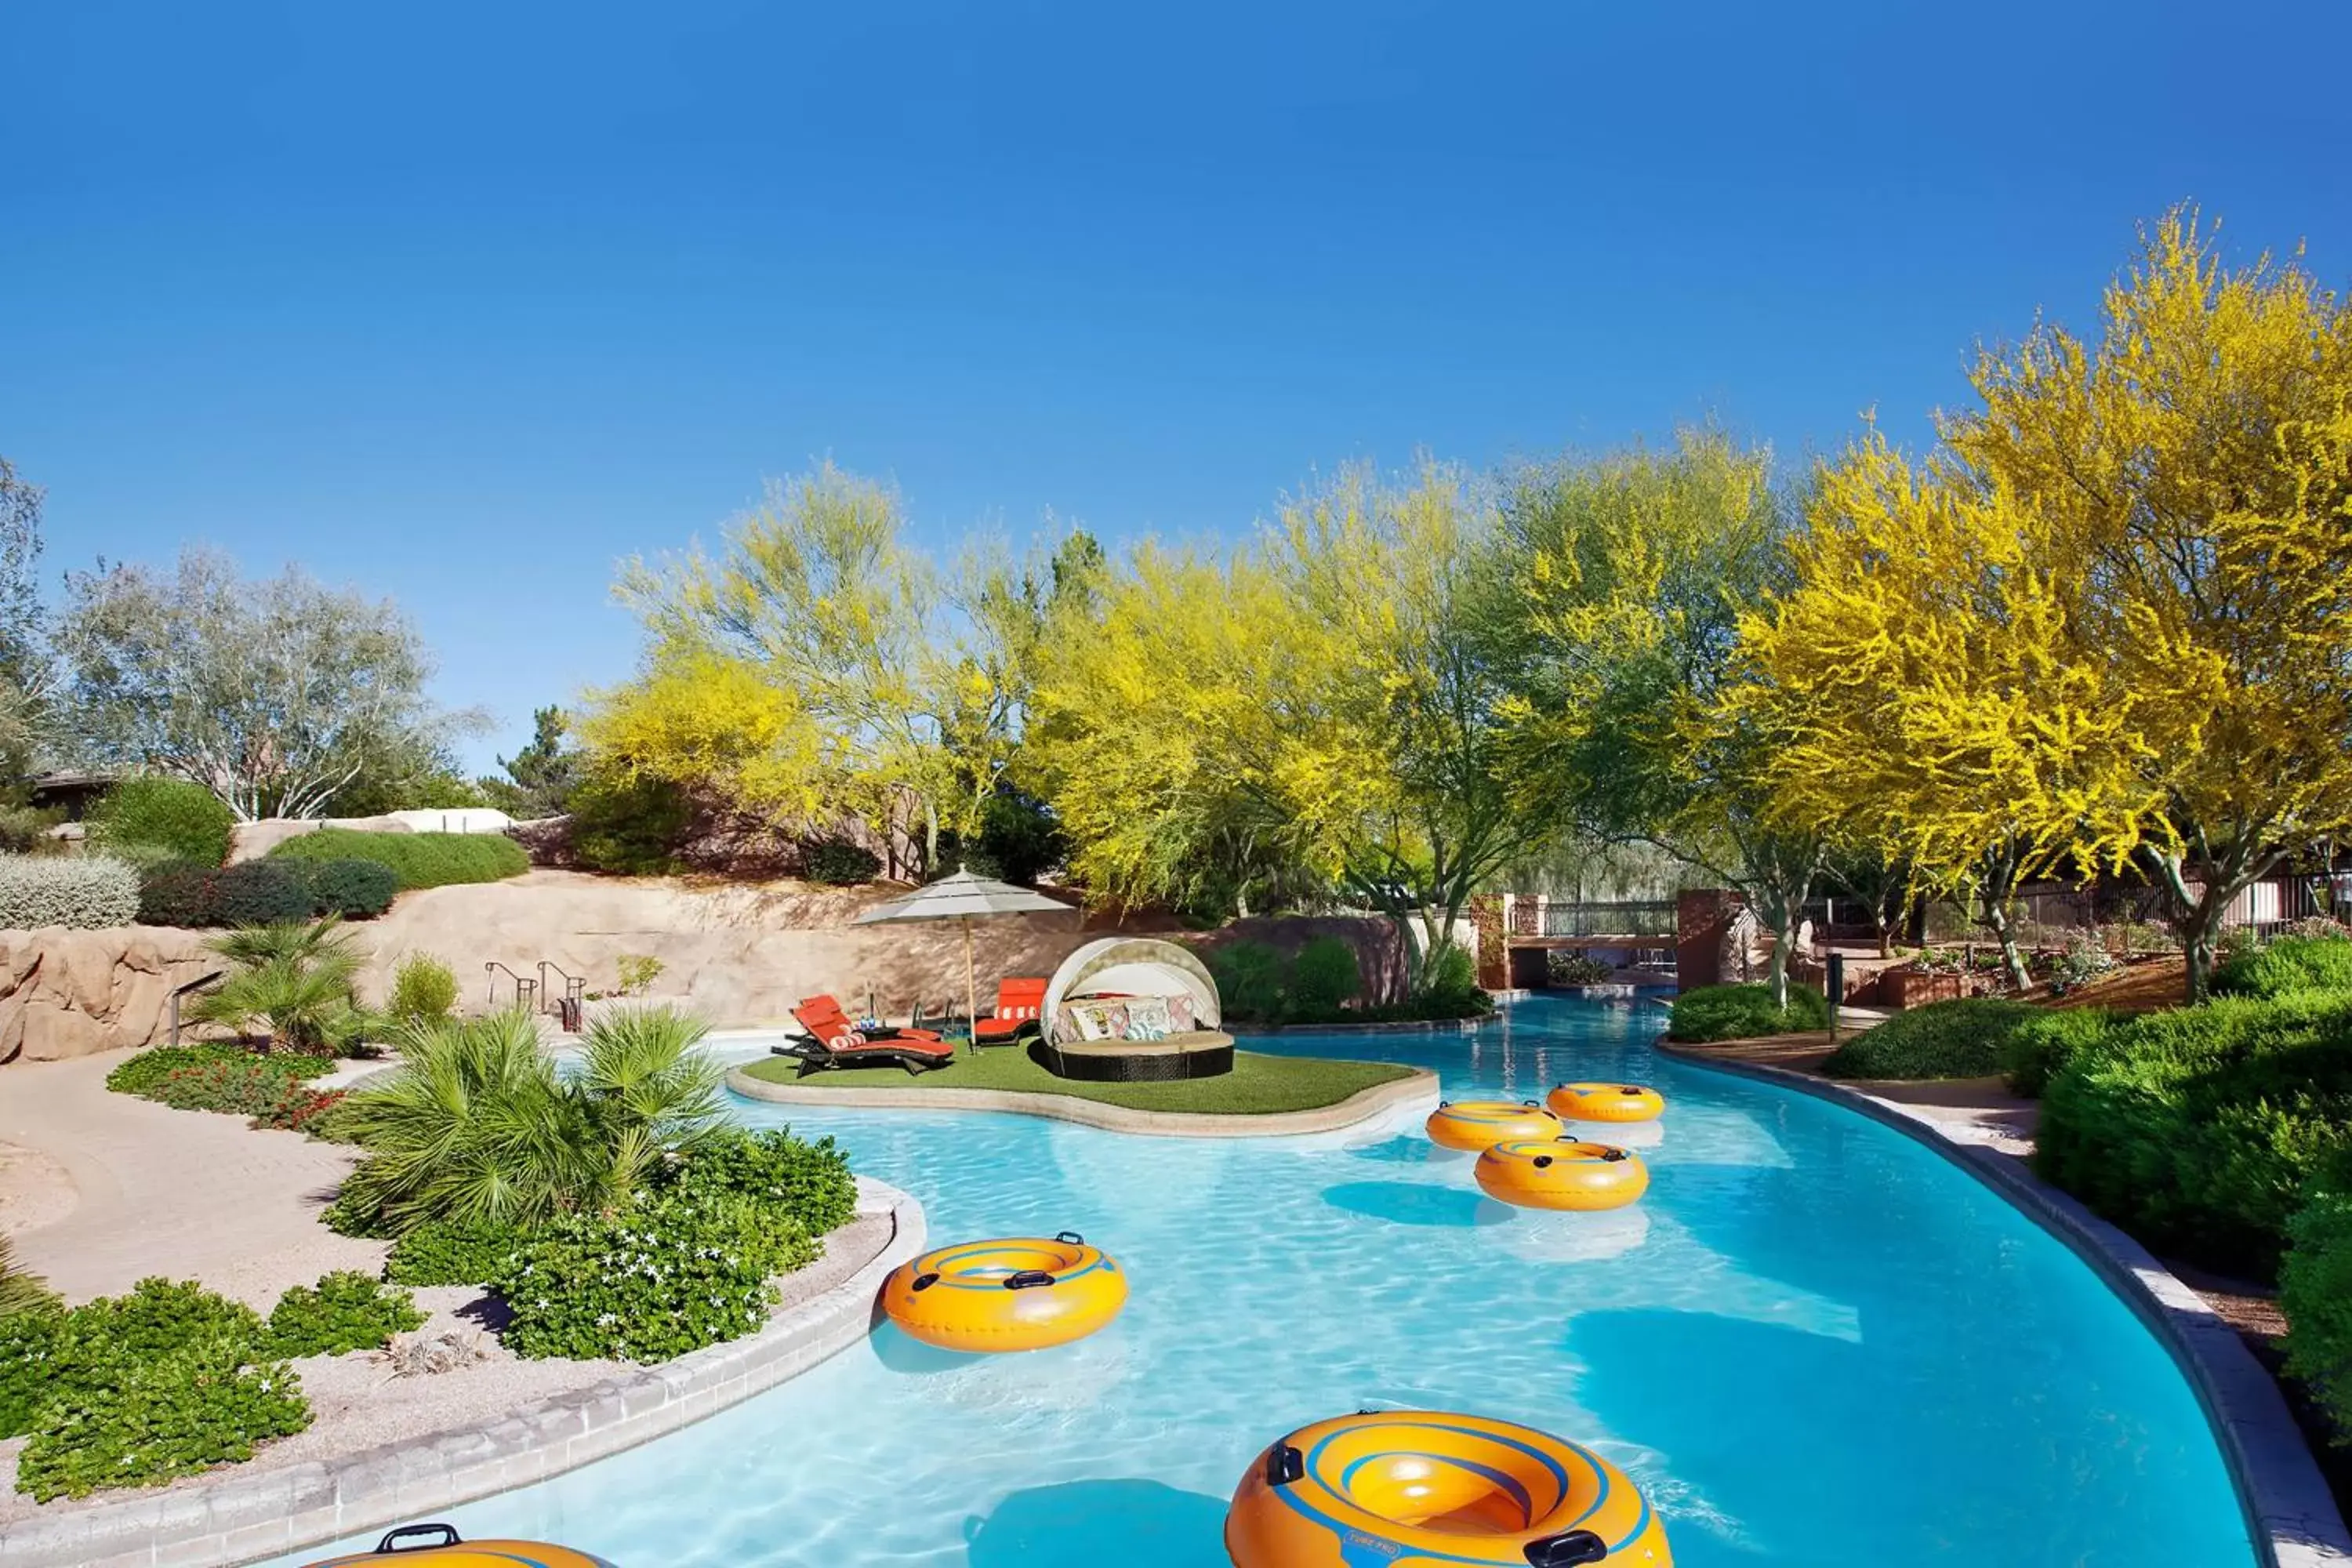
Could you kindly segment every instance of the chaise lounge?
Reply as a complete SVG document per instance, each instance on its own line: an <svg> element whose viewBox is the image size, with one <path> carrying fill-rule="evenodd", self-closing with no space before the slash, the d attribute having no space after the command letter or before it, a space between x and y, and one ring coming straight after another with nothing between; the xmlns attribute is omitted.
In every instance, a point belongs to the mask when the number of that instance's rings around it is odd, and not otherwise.
<svg viewBox="0 0 2352 1568"><path fill-rule="evenodd" d="M901 1028L865 1034L856 1029L834 996L821 995L803 999L791 1012L808 1036L807 1040L776 1048L779 1053L798 1056L801 1065L797 1077L832 1068L876 1066L899 1066L911 1075L950 1066L956 1047L931 1031Z"/></svg>
<svg viewBox="0 0 2352 1568"><path fill-rule="evenodd" d="M974 1036L975 1045L1013 1044L1043 1032L1042 1012L1050 980L1041 977L1001 980L994 1015L977 1020Z"/></svg>

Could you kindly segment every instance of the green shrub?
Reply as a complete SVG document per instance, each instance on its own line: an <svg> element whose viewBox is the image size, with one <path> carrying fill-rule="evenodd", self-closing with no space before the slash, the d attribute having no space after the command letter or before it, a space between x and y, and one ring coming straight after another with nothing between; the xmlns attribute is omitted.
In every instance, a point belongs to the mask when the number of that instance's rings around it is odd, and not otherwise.
<svg viewBox="0 0 2352 1568"><path fill-rule="evenodd" d="M138 916L140 904L137 874L129 863L106 856L0 856L0 930L29 931L50 926L99 930L131 925Z"/></svg>
<svg viewBox="0 0 2352 1568"><path fill-rule="evenodd" d="M399 890L398 878L389 866L365 859L333 859L310 864L309 877L313 916L334 916L349 920L373 919L387 911Z"/></svg>
<svg viewBox="0 0 2352 1568"><path fill-rule="evenodd" d="M155 1047L137 1052L110 1070L105 1081L110 1090L144 1097L150 1096L165 1077L180 1069L211 1062L243 1060L254 1055L242 1045L227 1042L205 1042L193 1044ZM326 1071L331 1063L313 1062L314 1070Z"/></svg>
<svg viewBox="0 0 2352 1568"><path fill-rule="evenodd" d="M0 853L20 854L58 853L63 847L49 836L49 830L68 819L64 807L34 808L26 805L0 804Z"/></svg>
<svg viewBox="0 0 2352 1568"><path fill-rule="evenodd" d="M448 1018L454 1013L458 997L458 984L449 966L432 954L413 952L404 957L394 970L385 1009L394 1020L428 1023Z"/></svg>
<svg viewBox="0 0 2352 1568"><path fill-rule="evenodd" d="M667 967L657 955L619 954L616 960L618 994L623 996L639 996L647 992Z"/></svg>
<svg viewBox="0 0 2352 1568"><path fill-rule="evenodd" d="M2289 1226L2290 1245L2281 1272L2280 1304L2288 1321L2286 1371L2305 1383L2335 1424L2338 1442L2352 1443L2352 1163L2345 1163L2315 1184Z"/></svg>
<svg viewBox="0 0 2352 1568"><path fill-rule="evenodd" d="M293 1372L283 1364L259 1359L252 1337L224 1334L195 1338L160 1356L119 1353L88 1366L80 1382L58 1393L43 1408L19 1461L17 1489L42 1501L86 1495L102 1488L153 1485L252 1457L255 1443L306 1428L311 1414Z"/></svg>
<svg viewBox="0 0 2352 1568"><path fill-rule="evenodd" d="M47 1314L60 1310L58 1297L47 1289L43 1279L15 1263L12 1241L7 1234L0 1231L0 1320L22 1314Z"/></svg>
<svg viewBox="0 0 2352 1568"><path fill-rule="evenodd" d="M2037 1164L2043 1173L2156 1248L2218 1270L2267 1279L2274 1273L2299 1193L2352 1139L2352 996L2304 992L2271 1000L2232 999L2118 1022L2074 1052L2047 1083L2038 1136Z"/></svg>
<svg viewBox="0 0 2352 1568"><path fill-rule="evenodd" d="M322 1060L298 1055L245 1055L235 1060L214 1060L180 1068L164 1074L143 1097L177 1109L211 1111L248 1116L259 1126L299 1131L342 1099L339 1092L320 1093L303 1081L311 1075L294 1064Z"/></svg>
<svg viewBox="0 0 2352 1568"><path fill-rule="evenodd" d="M2010 1031L1999 1047L1999 1068L2012 1090L2036 1098L2043 1093L2049 1079L2080 1051L2097 1044L2121 1019L2099 1008L2084 1007L2062 1010L2042 1010Z"/></svg>
<svg viewBox="0 0 2352 1568"><path fill-rule="evenodd" d="M1769 984L1734 984L1699 987L1678 994L1673 1002L1668 1036L1677 1041L1700 1042L1754 1037L1825 1029L1830 1022L1827 998L1818 990L1792 983L1788 985L1786 1007L1775 1007Z"/></svg>
<svg viewBox="0 0 2352 1568"><path fill-rule="evenodd" d="M1549 985L1559 987L1571 987L1601 984L1612 981L1614 972L1610 965L1587 954L1567 950L1553 949L1546 953L1546 979Z"/></svg>
<svg viewBox="0 0 2352 1568"><path fill-rule="evenodd" d="M390 1335L419 1328L426 1320L407 1290L388 1287L364 1274L350 1269L325 1274L314 1287L293 1286L281 1296L268 1320L264 1352L290 1359L320 1354L336 1354L381 1346Z"/></svg>
<svg viewBox="0 0 2352 1568"><path fill-rule="evenodd" d="M382 1211L381 1205L364 1184L346 1179L334 1198L321 1209L319 1218L334 1234L363 1239L388 1239L399 1235L398 1229ZM440 1282L408 1278L398 1282L412 1284ZM458 1283L474 1283L478 1281L453 1281Z"/></svg>
<svg viewBox="0 0 2352 1568"><path fill-rule="evenodd" d="M398 1237L386 1259L383 1278L398 1284L415 1286L479 1285L499 1271L510 1253L527 1238L524 1229L486 1222L469 1224L448 1220L428 1220Z"/></svg>
<svg viewBox="0 0 2352 1568"><path fill-rule="evenodd" d="M57 1399L79 1395L105 1383L115 1361L147 1363L163 1360L202 1341L221 1340L257 1344L263 1328L257 1313L195 1284L152 1278L142 1280L124 1297L100 1299L60 1314L16 1314L0 1321L0 1437L19 1435L40 1425L41 1413Z"/></svg>
<svg viewBox="0 0 2352 1568"><path fill-rule="evenodd" d="M740 1196L705 1204L667 1196L613 1215L576 1215L557 1219L516 1249L488 1284L513 1314L501 1338L520 1356L661 1362L759 1329L776 1296L772 1277L804 1266L817 1256L817 1245L803 1230Z"/></svg>
<svg viewBox="0 0 2352 1568"><path fill-rule="evenodd" d="M2042 1015L2045 1010L2022 1003L1995 997L1942 1001L1898 1012L1845 1042L1822 1065L1822 1071L1832 1077L1906 1079L1983 1077L1999 1071L2003 1043L2017 1027Z"/></svg>
<svg viewBox="0 0 2352 1568"><path fill-rule="evenodd" d="M213 868L221 865L232 848L235 815L209 790L189 781L142 774L118 782L92 808L88 818L89 840L93 847L138 858L184 861Z"/></svg>
<svg viewBox="0 0 2352 1568"><path fill-rule="evenodd" d="M1281 1018L1286 1007L1285 967L1280 953L1268 944L1252 940L1240 940L1217 949L1209 955L1208 963L1218 991L1223 1017L1230 1021L1274 1022Z"/></svg>
<svg viewBox="0 0 2352 1568"><path fill-rule="evenodd" d="M211 910L211 880L215 869L194 862L165 861L142 868L138 879L138 921L143 924L195 929L207 925Z"/></svg>
<svg viewBox="0 0 2352 1568"><path fill-rule="evenodd" d="M2284 938L2234 952L2215 969L2211 984L2215 994L2271 998L2301 989L2352 993L2352 939L2341 934Z"/></svg>
<svg viewBox="0 0 2352 1568"><path fill-rule="evenodd" d="M207 878L201 925L232 927L284 924L310 920L314 901L306 869L289 863L264 858L223 868Z"/></svg>
<svg viewBox="0 0 2352 1568"><path fill-rule="evenodd" d="M881 859L868 849L843 840L820 840L803 847L799 858L803 879L824 885L845 886L858 885L873 880L881 868Z"/></svg>
<svg viewBox="0 0 2352 1568"><path fill-rule="evenodd" d="M823 1236L848 1222L855 1211L856 1185L845 1154L829 1136L808 1142L780 1129L751 1132L731 1128L719 1131L677 1157L662 1174L662 1190L704 1205L735 1196L751 1201L781 1220L796 1226L812 1237Z"/></svg>
<svg viewBox="0 0 2352 1568"><path fill-rule="evenodd" d="M1356 997L1362 988L1360 961L1353 944L1338 936L1317 936L1303 943L1291 963L1289 1005L1298 1013L1320 1016L1340 1013L1345 1004Z"/></svg>
<svg viewBox="0 0 2352 1568"><path fill-rule="evenodd" d="M363 859L389 867L404 890L453 884L493 881L520 874L529 868L528 858L520 844L503 835L376 832L335 828L325 828L284 841L272 851L267 862Z"/></svg>
<svg viewBox="0 0 2352 1568"><path fill-rule="evenodd" d="M676 868L677 851L694 826L697 812L692 801L675 785L653 779L631 780L612 772L593 773L571 796L570 852L581 866L616 875L660 875Z"/></svg>

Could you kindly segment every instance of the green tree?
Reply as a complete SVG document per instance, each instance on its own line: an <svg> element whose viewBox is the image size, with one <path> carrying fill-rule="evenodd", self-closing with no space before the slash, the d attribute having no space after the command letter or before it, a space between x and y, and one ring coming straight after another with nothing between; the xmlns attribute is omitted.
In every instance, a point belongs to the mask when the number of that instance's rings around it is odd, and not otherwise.
<svg viewBox="0 0 2352 1568"><path fill-rule="evenodd" d="M1773 490L1769 453L1743 448L1718 431L1686 430L1669 452L1637 450L1533 468L1517 479L1505 507L1506 537L1494 576L1511 590L1512 774L1523 811L1568 821L1591 838L1645 842L1737 889L1774 939L1770 977L1776 1005L1787 999L1787 969L1804 904L1829 858L1829 839L1821 826L1776 814L1769 771L1779 739L1777 720L1733 698L1744 681L1738 665L1739 618L1789 582L1787 502Z"/></svg>
<svg viewBox="0 0 2352 1568"><path fill-rule="evenodd" d="M570 718L561 707L550 706L535 710L533 738L511 758L498 758L506 777L486 776L478 783L488 802L520 819L537 819L562 815L569 809L571 798L583 778L583 756L567 742L572 729Z"/></svg>
<svg viewBox="0 0 2352 1568"><path fill-rule="evenodd" d="M230 960L235 968L215 989L199 995L186 1010L190 1021L228 1027L241 1034L258 1028L271 1047L314 1055L329 1055L357 1038L371 1021L357 1002L354 986L362 957L350 934L331 917L318 921L247 928L226 932L206 943L213 951Z"/></svg>
<svg viewBox="0 0 2352 1568"><path fill-rule="evenodd" d="M26 772L65 738L56 733L50 710L54 676L47 644L47 624L35 584L35 571L43 547L40 528L45 490L25 480L5 457L0 457L0 764L11 776Z"/></svg>
<svg viewBox="0 0 2352 1568"><path fill-rule="evenodd" d="M416 629L391 601L327 588L296 568L263 582L243 580L223 554L190 549L169 573L125 563L69 574L58 641L68 679L63 699L72 723L99 759L169 773L211 788L242 819L317 816L373 770L394 768L479 722L478 714L444 712L425 693L433 663Z"/></svg>

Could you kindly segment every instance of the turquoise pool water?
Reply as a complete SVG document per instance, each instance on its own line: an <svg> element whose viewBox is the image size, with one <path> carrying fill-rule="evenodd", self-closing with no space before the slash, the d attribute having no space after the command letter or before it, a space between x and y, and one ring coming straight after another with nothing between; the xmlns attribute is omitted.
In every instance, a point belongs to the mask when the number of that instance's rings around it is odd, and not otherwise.
<svg viewBox="0 0 2352 1568"><path fill-rule="evenodd" d="M1643 1201L1609 1215L1531 1215L1482 1198L1465 1163L1408 1132L1367 1142L1140 1140L1023 1118L739 1108L745 1122L836 1134L861 1169L919 1195L934 1241L1076 1228L1121 1258L1133 1288L1125 1315L1097 1338L1033 1354L974 1359L929 1350L887 1329L796 1381L680 1434L541 1485L448 1512L464 1532L562 1540L631 1568L743 1568L747 1565L1215 1568L1225 1498L1258 1449L1292 1426L1370 1405L1456 1408L1516 1419L1590 1443L1631 1473L1664 1513L1680 1565L2002 1564L2004 1568L2254 1562L2237 1500L2198 1404L2168 1356L2084 1264L1979 1184L1905 1137L1811 1099L1660 1058L1647 1047L1655 1009L1536 1001L1475 1037L1283 1037L1266 1049L1406 1060L1437 1068L1450 1095L1536 1095L1563 1078L1649 1081L1670 1098Z"/></svg>

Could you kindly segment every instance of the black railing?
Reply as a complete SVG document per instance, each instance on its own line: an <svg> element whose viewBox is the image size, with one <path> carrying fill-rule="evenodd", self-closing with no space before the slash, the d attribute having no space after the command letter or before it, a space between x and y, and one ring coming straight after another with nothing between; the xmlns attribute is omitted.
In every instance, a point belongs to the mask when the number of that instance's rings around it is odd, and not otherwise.
<svg viewBox="0 0 2352 1568"><path fill-rule="evenodd" d="M1676 932L1676 903L1673 900L1627 900L1609 902L1547 903L1542 910L1541 935L1548 938L1591 938L1616 936L1672 940Z"/></svg>

